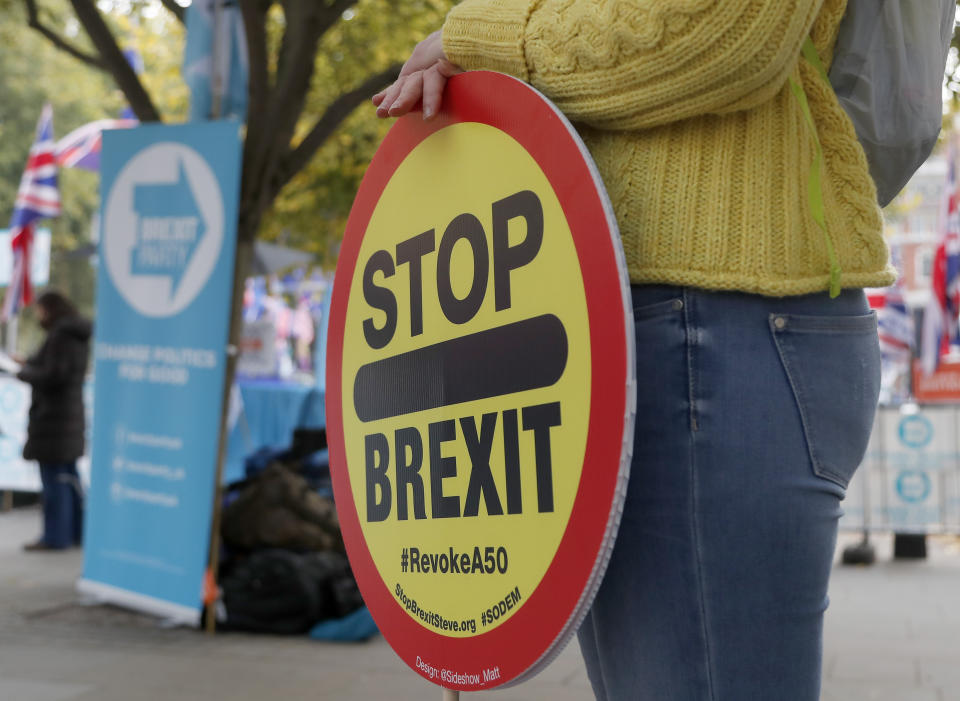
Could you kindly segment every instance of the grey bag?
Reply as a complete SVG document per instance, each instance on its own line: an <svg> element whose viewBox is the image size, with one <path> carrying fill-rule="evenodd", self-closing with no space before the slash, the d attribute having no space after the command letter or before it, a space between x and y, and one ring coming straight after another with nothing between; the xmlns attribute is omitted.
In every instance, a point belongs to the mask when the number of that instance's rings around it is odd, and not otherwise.
<svg viewBox="0 0 960 701"><path fill-rule="evenodd" d="M829 77L840 103L852 121L868 160L871 174L877 186L879 204L885 205L891 201L930 154L940 132L942 116L942 83L956 11L956 0L848 0L846 13L840 26Z"/></svg>

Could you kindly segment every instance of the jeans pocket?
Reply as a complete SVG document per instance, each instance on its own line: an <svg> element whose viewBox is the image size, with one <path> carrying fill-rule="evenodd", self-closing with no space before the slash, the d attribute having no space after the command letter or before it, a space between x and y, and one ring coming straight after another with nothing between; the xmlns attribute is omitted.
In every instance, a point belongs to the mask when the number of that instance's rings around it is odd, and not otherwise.
<svg viewBox="0 0 960 701"><path fill-rule="evenodd" d="M815 474L846 488L863 457L869 440L880 390L880 356L875 311L865 315L851 316L809 316L785 314L770 314L769 321L771 332L797 404L810 457Z"/></svg>
<svg viewBox="0 0 960 701"><path fill-rule="evenodd" d="M682 311L684 304L682 299L678 297L636 307L633 310L633 315L634 321L643 321Z"/></svg>

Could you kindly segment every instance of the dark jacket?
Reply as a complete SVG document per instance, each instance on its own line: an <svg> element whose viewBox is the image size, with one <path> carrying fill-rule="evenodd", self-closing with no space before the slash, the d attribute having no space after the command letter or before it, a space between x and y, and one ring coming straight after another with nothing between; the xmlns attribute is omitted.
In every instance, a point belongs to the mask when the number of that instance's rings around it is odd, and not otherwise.
<svg viewBox="0 0 960 701"><path fill-rule="evenodd" d="M28 435L23 454L25 459L48 463L70 462L82 456L84 451L85 415L83 399L83 385L89 358L89 341L92 331L91 322L79 316L69 316L60 319L51 327L44 342L37 352L27 360L17 377L32 386L32 401L29 414Z"/></svg>

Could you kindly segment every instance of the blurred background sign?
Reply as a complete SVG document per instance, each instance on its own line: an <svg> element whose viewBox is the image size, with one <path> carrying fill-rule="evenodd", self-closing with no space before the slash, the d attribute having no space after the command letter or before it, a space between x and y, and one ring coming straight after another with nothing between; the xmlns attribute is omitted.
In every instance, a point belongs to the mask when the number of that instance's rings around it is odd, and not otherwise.
<svg viewBox="0 0 960 701"><path fill-rule="evenodd" d="M48 285L50 272L51 232L46 228L39 228L35 231L31 256L30 280L35 287L42 287ZM0 286L8 286L13 266L13 257L9 229L0 229Z"/></svg>
<svg viewBox="0 0 960 701"><path fill-rule="evenodd" d="M27 418L31 394L29 385L9 376L0 376L0 489L35 492L40 490L39 472L35 462L22 459L22 449L26 440Z"/></svg>
<svg viewBox="0 0 960 701"><path fill-rule="evenodd" d="M905 405L901 407L883 406L879 408L865 458L848 488L840 527L849 530L890 531L901 533L956 533L960 531L960 406L929 406Z"/></svg>

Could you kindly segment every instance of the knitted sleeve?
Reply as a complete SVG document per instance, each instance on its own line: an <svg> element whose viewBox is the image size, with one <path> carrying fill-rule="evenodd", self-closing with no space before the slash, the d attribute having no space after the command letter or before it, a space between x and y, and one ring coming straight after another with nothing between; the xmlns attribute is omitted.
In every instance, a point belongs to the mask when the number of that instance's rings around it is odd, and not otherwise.
<svg viewBox="0 0 960 701"><path fill-rule="evenodd" d="M549 97L572 119L603 129L637 129L660 125L699 115L730 112L754 107L778 94L798 61L803 41L809 34L824 0L464 0L450 12L443 28L443 47L449 59L466 69L487 69L507 73L529 82Z"/></svg>

